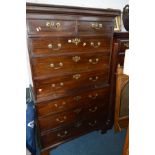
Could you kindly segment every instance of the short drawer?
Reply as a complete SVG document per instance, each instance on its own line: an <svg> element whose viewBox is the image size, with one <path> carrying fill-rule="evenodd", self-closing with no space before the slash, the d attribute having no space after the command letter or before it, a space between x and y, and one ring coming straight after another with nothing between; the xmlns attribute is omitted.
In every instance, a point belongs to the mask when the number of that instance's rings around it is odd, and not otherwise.
<svg viewBox="0 0 155 155"><path fill-rule="evenodd" d="M104 85L109 83L109 71L107 67L105 70L100 70L88 72L78 72L74 74L72 74L50 78L42 80L35 80L36 96L37 100L39 100L41 98L47 97L58 96L60 97L72 92L75 90L84 88L88 87L93 88L99 88Z"/></svg>
<svg viewBox="0 0 155 155"><path fill-rule="evenodd" d="M110 52L111 48L110 43L111 45L111 36L106 36L104 37L94 37L96 38L90 37L66 37L46 38L37 38L29 39L30 41L31 51L32 55L38 56L39 55L46 55L70 53L81 52L81 53L86 52L103 52L105 53Z"/></svg>
<svg viewBox="0 0 155 155"><path fill-rule="evenodd" d="M90 92L90 91L82 93L79 93L75 95L69 96L71 97L66 97L61 99L57 99L57 100L43 102L36 104L38 117L40 117L48 115L55 113L57 113L61 111L64 111L69 110L74 108L83 107L89 105L93 105L94 103L103 102L101 103L105 104L109 103L109 87L102 89L98 89Z"/></svg>
<svg viewBox="0 0 155 155"><path fill-rule="evenodd" d="M102 36L100 35L104 36L108 35L112 36L113 30L114 29L113 26L113 22L109 22L97 21L79 21L78 24L78 31L79 35L93 35Z"/></svg>
<svg viewBox="0 0 155 155"><path fill-rule="evenodd" d="M57 114L54 114L42 117L38 119L40 130L42 132L53 129L54 128L58 128L60 126L70 124L77 120L81 120L84 117L88 118L94 116L98 115L98 113L102 113L106 111L107 111L107 107L108 103L104 103L103 105L103 101L101 101L97 103L95 101L93 105L89 105L82 107L80 107L73 109L69 111L65 111Z"/></svg>
<svg viewBox="0 0 155 155"><path fill-rule="evenodd" d="M66 35L64 36L71 35L75 34L75 29L76 23L75 21L65 20L60 20L53 17L55 19L48 20L50 19L31 19L27 20L27 28L28 34L33 35L37 35L54 36L59 36Z"/></svg>
<svg viewBox="0 0 155 155"><path fill-rule="evenodd" d="M33 72L34 78L37 77L45 77L55 75L55 76L58 75L69 74L78 72L94 70L99 69L109 69L110 65L110 52L107 54L101 53L97 53L83 53L81 54L79 53L75 55L76 54L65 55L53 56L49 57L33 58L32 61Z"/></svg>
<svg viewBox="0 0 155 155"><path fill-rule="evenodd" d="M63 127L58 129L58 130L50 132L45 133L41 135L41 141L42 145L44 148L58 143L65 140L73 138L86 133L92 131L92 130L100 128L101 126L105 124L106 117L106 113L103 113L101 116L92 118L85 120L77 121L74 123L73 123L68 127Z"/></svg>

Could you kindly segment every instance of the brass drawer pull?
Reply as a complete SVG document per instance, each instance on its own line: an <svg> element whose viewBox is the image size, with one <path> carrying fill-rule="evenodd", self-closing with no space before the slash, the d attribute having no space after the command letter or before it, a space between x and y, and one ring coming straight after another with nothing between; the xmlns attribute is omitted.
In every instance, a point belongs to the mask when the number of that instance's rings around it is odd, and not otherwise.
<svg viewBox="0 0 155 155"><path fill-rule="evenodd" d="M124 43L124 46L128 48L129 48L129 42L125 42L127 43Z"/></svg>
<svg viewBox="0 0 155 155"><path fill-rule="evenodd" d="M95 95L91 95L90 93L89 98L94 99L96 99L98 95L97 92Z"/></svg>
<svg viewBox="0 0 155 155"><path fill-rule="evenodd" d="M61 25L58 21L55 25L56 28L60 28Z"/></svg>
<svg viewBox="0 0 155 155"><path fill-rule="evenodd" d="M57 87L56 84L52 84L52 86L51 84L52 88L60 88L64 86L64 83L62 82L61 81Z"/></svg>
<svg viewBox="0 0 155 155"><path fill-rule="evenodd" d="M62 137L62 138L66 136L66 135L69 133L65 130L63 134L59 133L58 132L57 137Z"/></svg>
<svg viewBox="0 0 155 155"><path fill-rule="evenodd" d="M94 77L96 78L90 77L89 76L89 80L94 82L98 80L98 76Z"/></svg>
<svg viewBox="0 0 155 155"><path fill-rule="evenodd" d="M65 115L62 119L58 118L56 118L56 121L60 123L63 123L67 118Z"/></svg>
<svg viewBox="0 0 155 155"><path fill-rule="evenodd" d="M71 58L73 59L72 60L75 62L81 61L79 60L81 59L80 56L75 56Z"/></svg>
<svg viewBox="0 0 155 155"><path fill-rule="evenodd" d="M77 80L78 79L82 76L80 74L76 74L72 76L74 77L73 78Z"/></svg>
<svg viewBox="0 0 155 155"><path fill-rule="evenodd" d="M99 61L99 59L97 58L93 60L91 59L89 59L89 62L93 64L97 64Z"/></svg>
<svg viewBox="0 0 155 155"><path fill-rule="evenodd" d="M97 106L92 109L90 107L89 112L96 112L98 108Z"/></svg>
<svg viewBox="0 0 155 155"><path fill-rule="evenodd" d="M48 22L50 21L46 22L46 27L59 29L61 25L59 22L54 23L56 22Z"/></svg>
<svg viewBox="0 0 155 155"><path fill-rule="evenodd" d="M85 43L84 41L83 46L86 46L86 42Z"/></svg>
<svg viewBox="0 0 155 155"><path fill-rule="evenodd" d="M92 28L96 29L100 29L104 26L100 23L92 23L91 26Z"/></svg>
<svg viewBox="0 0 155 155"><path fill-rule="evenodd" d="M89 126L93 126L92 127L96 125L97 123L96 119L94 122L89 122Z"/></svg>
<svg viewBox="0 0 155 155"><path fill-rule="evenodd" d="M73 111L77 114L78 114L83 110L80 108L76 109Z"/></svg>
<svg viewBox="0 0 155 155"><path fill-rule="evenodd" d="M75 96L77 97L74 97L74 100L78 101L83 97L79 96Z"/></svg>
<svg viewBox="0 0 155 155"><path fill-rule="evenodd" d="M59 69L63 67L63 63L61 61L56 67L55 64L51 63L50 66L51 67L55 69Z"/></svg>
<svg viewBox="0 0 155 155"><path fill-rule="evenodd" d="M42 89L38 89L39 92L42 92Z"/></svg>
<svg viewBox="0 0 155 155"><path fill-rule="evenodd" d="M55 50L57 50L61 49L61 43L59 43L55 46L52 44L48 44L48 48Z"/></svg>
<svg viewBox="0 0 155 155"><path fill-rule="evenodd" d="M70 39L69 38L68 43L73 43L77 46L81 41L79 38L73 38L75 39Z"/></svg>
<svg viewBox="0 0 155 155"><path fill-rule="evenodd" d="M99 42L98 41L96 45L94 42L93 42L92 42L89 44L95 48L97 48L102 44Z"/></svg>
<svg viewBox="0 0 155 155"><path fill-rule="evenodd" d="M36 28L37 32L41 31L41 27L38 27Z"/></svg>
<svg viewBox="0 0 155 155"><path fill-rule="evenodd" d="M61 104L62 105L54 104L55 107L60 109L64 108L64 105L66 105L66 102L63 101Z"/></svg>

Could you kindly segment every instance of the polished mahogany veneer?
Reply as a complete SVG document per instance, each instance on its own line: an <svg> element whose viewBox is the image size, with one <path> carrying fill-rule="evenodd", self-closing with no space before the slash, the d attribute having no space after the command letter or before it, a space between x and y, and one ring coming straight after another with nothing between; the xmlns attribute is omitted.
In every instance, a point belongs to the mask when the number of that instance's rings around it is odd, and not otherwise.
<svg viewBox="0 0 155 155"><path fill-rule="evenodd" d="M113 101L115 81L115 71L118 46L113 44L114 26L114 18L121 13L119 10L72 7L49 5L27 3L26 11L27 15L27 40L32 76L34 97L37 116L36 120L37 128L38 142L40 145L40 150L42 155L47 155L50 149L59 145L60 144L94 130L101 130L104 132L111 128L113 124L113 114L114 103Z"/></svg>

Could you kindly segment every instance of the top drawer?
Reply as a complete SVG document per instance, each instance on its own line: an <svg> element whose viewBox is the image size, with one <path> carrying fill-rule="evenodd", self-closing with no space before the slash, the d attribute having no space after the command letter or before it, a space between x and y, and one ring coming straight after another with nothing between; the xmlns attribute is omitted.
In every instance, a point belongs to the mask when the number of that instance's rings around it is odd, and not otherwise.
<svg viewBox="0 0 155 155"><path fill-rule="evenodd" d="M55 19L51 20L45 19L32 19L27 21L28 34L33 35L39 35L52 36L50 35L59 36L68 36L75 35L77 31L78 33L78 34L82 36L97 35L103 35L112 34L113 30L113 24L112 22L94 21L79 21L65 20Z"/></svg>
<svg viewBox="0 0 155 155"><path fill-rule="evenodd" d="M79 21L78 24L78 31L79 35L83 36L84 35L93 35L104 36L102 35L112 34L113 32L113 22L99 21Z"/></svg>
<svg viewBox="0 0 155 155"><path fill-rule="evenodd" d="M114 24L112 19L110 18L90 16L75 15L71 15L51 14L30 14L28 15L27 16L27 30L29 35L36 36L78 36L76 35L86 36L95 35L100 36L110 34L112 35L113 34L113 30Z"/></svg>
<svg viewBox="0 0 155 155"><path fill-rule="evenodd" d="M54 20L44 19L35 19L31 20L28 20L27 22L28 34L35 35L49 35L47 36L52 35L57 36L70 35L74 35L75 33L76 22L74 21L66 20L52 19Z"/></svg>

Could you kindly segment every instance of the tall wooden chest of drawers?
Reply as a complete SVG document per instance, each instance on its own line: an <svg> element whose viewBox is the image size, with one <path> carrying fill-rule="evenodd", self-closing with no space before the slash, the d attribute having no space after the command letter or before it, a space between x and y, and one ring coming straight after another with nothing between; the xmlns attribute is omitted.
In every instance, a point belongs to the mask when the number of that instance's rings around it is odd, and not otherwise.
<svg viewBox="0 0 155 155"><path fill-rule="evenodd" d="M113 123L113 111L114 107L113 100L114 79L115 67L115 50L113 50L113 38L114 20L115 16L120 15L120 10L104 9L98 9L74 7L70 7L47 5L27 3L26 14L27 12L27 41L32 74L33 88L37 117L36 121L37 125L37 132L42 154L47 154L51 148L55 147L64 142L94 130L100 130L105 131L112 127Z"/></svg>

